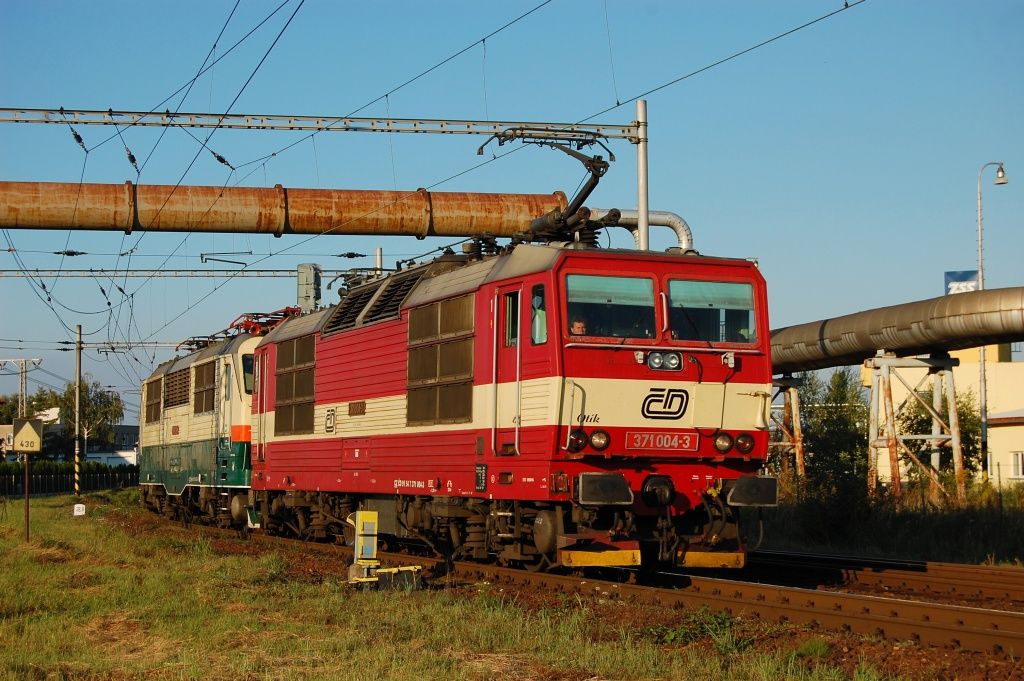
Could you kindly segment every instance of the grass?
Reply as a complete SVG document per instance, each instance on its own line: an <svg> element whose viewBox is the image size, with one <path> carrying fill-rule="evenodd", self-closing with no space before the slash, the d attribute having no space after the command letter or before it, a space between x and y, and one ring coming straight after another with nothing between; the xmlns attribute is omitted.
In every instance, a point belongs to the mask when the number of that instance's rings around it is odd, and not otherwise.
<svg viewBox="0 0 1024 681"><path fill-rule="evenodd" d="M884 496L870 503L860 495L840 493L836 496L819 494L789 499L776 508L763 510L765 547L937 561L982 564L1021 565L1024 560L1024 485L1015 485L998 492L988 485L976 485L971 488L967 504L963 507L934 508L914 502L918 497L911 492L900 502ZM756 515L748 512L744 517L748 527L755 528Z"/></svg>
<svg viewBox="0 0 1024 681"><path fill-rule="evenodd" d="M413 679L684 679L817 680L850 678L850 672L827 665L825 651L810 642L795 650L758 650L758 640L732 618L707 612L691 613L678 626L646 627L607 614L615 611L578 598L567 598L556 607L531 609L512 596L481 586L475 595L442 591L358 592L331 578L316 582L287 579L287 558L272 552L255 557L218 551L217 544L198 534L150 522L131 491L86 498L87 516L73 519L69 497L42 498L32 502L32 542L24 543L20 512L0 520L0 679ZM855 678L869 680L882 678L866 666L853 671Z"/></svg>

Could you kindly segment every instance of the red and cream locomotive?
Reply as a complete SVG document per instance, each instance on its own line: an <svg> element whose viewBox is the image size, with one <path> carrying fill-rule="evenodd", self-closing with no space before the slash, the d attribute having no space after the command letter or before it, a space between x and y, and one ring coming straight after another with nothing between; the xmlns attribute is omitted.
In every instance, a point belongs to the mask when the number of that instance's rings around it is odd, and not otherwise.
<svg viewBox="0 0 1024 681"><path fill-rule="evenodd" d="M551 566L622 566L662 563L691 566L742 566L744 553L734 506L774 504L775 480L756 476L766 457L772 377L764 280L752 262L688 254L601 250L577 244L518 245L497 255L453 255L351 287L336 306L282 322L255 347L252 419L250 521L272 532L319 538L344 537L348 513L358 509L378 511L381 535L424 544L443 554L543 568Z"/></svg>
<svg viewBox="0 0 1024 681"><path fill-rule="evenodd" d="M380 535L456 558L491 560L533 568L671 564L698 567L740 567L746 554L735 507L775 504L776 480L757 475L767 456L772 376L765 282L753 262L703 256L681 246L663 253L596 248L598 230L625 222L616 210L595 221L581 203L605 168L596 158L589 184L567 205L562 196L402 194L380 217L399 231L418 221L430 232L447 232L517 224L553 201L557 205L500 248L493 237L481 236L431 262L349 283L337 305L299 316L275 316L272 330L248 328L245 340L229 339L163 365L145 383L146 412L140 435L143 503L158 511L311 539L351 541L346 519L355 510L377 511ZM281 229L314 229L342 203L322 192L290 190ZM355 210L336 218L354 232L371 213ZM381 196L350 192L355 207Z"/></svg>

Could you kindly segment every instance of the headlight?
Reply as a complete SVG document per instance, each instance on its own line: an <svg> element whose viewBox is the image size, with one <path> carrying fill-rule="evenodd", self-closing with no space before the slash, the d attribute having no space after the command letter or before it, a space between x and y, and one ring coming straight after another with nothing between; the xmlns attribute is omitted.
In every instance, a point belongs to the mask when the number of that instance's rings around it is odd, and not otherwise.
<svg viewBox="0 0 1024 681"><path fill-rule="evenodd" d="M610 445L610 436L606 431L600 430L595 430L590 435L590 443L593 448L599 451L605 450Z"/></svg>
<svg viewBox="0 0 1024 681"><path fill-rule="evenodd" d="M735 438L735 446L741 453L746 454L752 450L755 444L752 436L746 433L742 433Z"/></svg>
<svg viewBox="0 0 1024 681"><path fill-rule="evenodd" d="M648 354L647 361L649 368L656 370L668 370L677 371L681 369L682 362L680 354L675 352L669 352L653 351Z"/></svg>
<svg viewBox="0 0 1024 681"><path fill-rule="evenodd" d="M716 435L714 442L715 449L724 454L729 451L733 445L733 439L731 435L723 432Z"/></svg>
<svg viewBox="0 0 1024 681"><path fill-rule="evenodd" d="M569 440L567 448L570 452L575 453L580 452L588 444L589 439L585 431L578 429L571 431L569 436Z"/></svg>

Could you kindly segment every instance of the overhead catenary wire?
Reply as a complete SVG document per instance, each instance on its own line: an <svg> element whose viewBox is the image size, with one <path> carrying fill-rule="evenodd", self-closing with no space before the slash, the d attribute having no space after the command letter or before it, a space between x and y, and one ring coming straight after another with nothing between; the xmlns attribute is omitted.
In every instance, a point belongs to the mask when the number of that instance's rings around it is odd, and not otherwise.
<svg viewBox="0 0 1024 681"><path fill-rule="evenodd" d="M541 3L525 13L508 22L507 23L466 47L418 74L389 91L380 97L377 98L360 107L348 115L350 116L355 114L383 98L387 98L392 94L435 70L441 66L471 49L477 44L486 44L486 39L496 35L507 28L515 24L543 7L551 2L551 0L544 0L546 1ZM300 8L304 0L302 0L285 25L274 42L268 50L267 55L271 49L272 50L274 45ZM188 171L190 170L196 159L194 158L182 176L175 185L175 187L171 192L172 195L175 189L180 185ZM263 158L264 159L272 158L282 151L289 149L303 140L298 140L298 141L286 147ZM144 232L135 243L134 247L128 251L129 255L129 265L131 255L138 247L139 244L145 236ZM255 74L256 71L266 58L267 54L263 58L242 88L242 92ZM207 144L210 138L218 128L215 127L207 137L205 141L201 143L201 147L208 148ZM186 235L179 244L172 252L172 255L178 251L188 239L188 235ZM133 295L143 287L149 283L150 279L148 279L141 283L132 293ZM197 303L205 299L214 292L220 288L220 286L213 289L210 293L200 299ZM241 94L241 90L231 105L229 105L228 110L229 112ZM161 269L166 264L167 260L166 260L156 269ZM466 173L465 172L455 175L452 179L458 177ZM318 132L315 132L306 137L312 138ZM496 160L501 157L493 156L491 160ZM165 206L170 197L170 193L164 203ZM160 210L158 210L157 215L158 217L163 208L163 205ZM235 167L225 162L234 171ZM249 162L240 166L248 165L254 162ZM474 168L479 167L485 164L478 164ZM120 313L120 308L118 308L118 316ZM166 323L161 329L167 327ZM230 181L230 174L227 180ZM186 309L191 309L191 305ZM502 157L507 155L509 154L503 154ZM397 184L397 175L396 177L396 186ZM198 159L198 151L196 157ZM123 246L123 238L122 240L122 248ZM126 280L124 284L128 284ZM257 162L262 159L257 159ZM246 177L252 174L251 172ZM241 181L244 181L244 177Z"/></svg>
<svg viewBox="0 0 1024 681"><path fill-rule="evenodd" d="M185 92L182 96L175 108L176 112L180 110L198 79L204 73L204 68L209 61L211 56L214 52L219 41L239 6L240 0L236 1L207 54L196 73L188 84ZM137 173L137 180L141 182L141 173L150 160L166 134L168 129L164 128L143 162L142 168L136 167ZM127 235L122 235L118 258L115 264L115 269L122 255L127 255L130 268L131 256L137 249L138 243L125 254L120 253L124 248L124 243ZM120 315L120 305L115 320L115 326L119 327ZM126 294L122 286L116 286L122 295L122 303ZM128 327L130 332L124 336L126 340L130 339L131 318ZM171 94L165 101L175 95ZM107 302L109 308L110 302L108 297ZM123 283L127 286L127 278ZM114 284L112 278L110 283Z"/></svg>
<svg viewBox="0 0 1024 681"><path fill-rule="evenodd" d="M292 246L285 248L281 252L306 244L315 239L340 229L349 223L363 218L368 215L399 203L404 197L416 194L416 192L406 192L394 201L380 206L370 213L355 216L329 229L301 240ZM430 190L484 166L520 151L526 147L516 147L505 153L483 161L471 167L425 187L425 189ZM218 290L234 279L236 277L231 277L217 285L209 292L187 307L182 312L146 337L147 339L152 337L183 316L210 297ZM241 271L250 266L263 262L267 258L262 258L243 267Z"/></svg>
<svg viewBox="0 0 1024 681"><path fill-rule="evenodd" d="M776 35L748 48L741 50L707 65L678 77L634 96L579 120L577 123L582 123L588 121L674 85L726 63L832 17L866 2L866 0L855 0L851 2L844 2L844 6L840 8Z"/></svg>
<svg viewBox="0 0 1024 681"><path fill-rule="evenodd" d="M774 42L801 30L807 28L849 9L865 2L865 0L856 0L852 3L844 3L844 7L838 10L831 12L774 36L755 45L740 51L734 53L724 58L696 70L690 72L622 102L618 102L615 106L610 107L579 120L580 123L587 121L609 112L623 105L634 102L641 98L654 93L683 81L689 78L712 69L716 67ZM494 161L504 158L513 153L522 149L524 147L518 147L506 153L466 169L428 187L429 189L462 176ZM196 305L202 302L211 295L228 282L226 281L218 285L209 293L198 300L191 306L155 332L154 335L171 323L185 314ZM297 245L304 244L329 233L333 230L325 230L322 234L314 235L301 241ZM530 11L532 12L546 4L546 2ZM298 143L297 142L284 148L285 150ZM451 58L466 51L464 49ZM280 151L270 155L273 156L280 152ZM423 75L433 69L433 68L422 74ZM373 101L379 101L379 98Z"/></svg>
<svg viewBox="0 0 1024 681"><path fill-rule="evenodd" d="M226 109L220 120L229 113L267 59L294 18L306 0L299 0L298 4L275 38ZM208 148L209 141L219 128L215 126L208 134L195 155L168 194L163 203L152 219L157 220L170 199L174 194L194 165L203 150ZM142 232L136 246L145 236L147 232ZM139 288L147 283L143 282ZM133 293L139 291L138 287Z"/></svg>
<svg viewBox="0 0 1024 681"><path fill-rule="evenodd" d="M283 8L293 0L284 0L280 4L215 60L205 67L195 76L149 110L150 115L157 113L159 109L183 90L190 88L193 83L210 69L230 54ZM90 149L95 150L115 138L118 134L114 133Z"/></svg>
<svg viewBox="0 0 1024 681"><path fill-rule="evenodd" d="M284 24L274 39L226 109L220 121L230 112L273 50L304 4L306 0L299 0L295 9ZM193 158L179 178L170 192L165 199L163 204L154 217L154 220L158 219L162 211L171 197L180 186L204 149L208 149L209 141L219 128L215 126L208 134ZM152 280L149 278L140 284L132 293L132 296ZM174 252L188 240L189 235L187 234ZM136 242L136 248L146 233L144 232ZM127 327L131 328L131 316ZM166 260L157 268L162 268ZM232 167L231 174L235 172Z"/></svg>
<svg viewBox="0 0 1024 681"><path fill-rule="evenodd" d="M190 93L195 84L204 72L205 67L214 53L218 44L240 4L241 0L236 0L231 10L198 70L188 84L185 92L182 96L175 108L175 113L178 112ZM142 165L143 170L151 158L162 141L168 128L164 128L148 154ZM165 102L173 96L173 94L163 101Z"/></svg>
<svg viewBox="0 0 1024 681"><path fill-rule="evenodd" d="M387 100L390 96L472 49L477 45L482 43L521 21L552 2L552 0L545 0L531 9L508 22L484 36L387 91L383 94L369 101L348 113L343 118L348 118L383 100ZM237 165L239 169L250 165L264 163L280 154L296 146L311 137L322 131L317 130L271 153ZM253 173L251 172L238 181L243 181ZM328 128L333 127L337 121L326 126Z"/></svg>
<svg viewBox="0 0 1024 681"><path fill-rule="evenodd" d="M700 69L693 71L680 77L656 87L623 102L618 102L617 105L591 115L582 121L589 120L608 112L619 106L624 105L665 88L671 86L705 71L750 52L760 47L764 46L804 28L805 28L847 9L847 6L842 9L828 14L806 23L745 50L732 54L732 55ZM451 180L474 170L486 164L478 164L452 176L432 186ZM219 289L219 286L188 307L185 312L199 304ZM862 4L864 0L859 0L848 5L851 7ZM520 149L515 149L494 159L502 158ZM316 235L300 242L306 243L320 235ZM274 255L281 255L287 252L287 248ZM173 322L183 315L178 315ZM169 323L160 328L166 328ZM271 257L269 254L264 257Z"/></svg>
<svg viewBox="0 0 1024 681"><path fill-rule="evenodd" d="M359 112L382 99L386 100L392 94L426 75L471 49L477 44L483 43L488 38L492 37L537 11L551 2L551 0L546 0L525 13L508 22L502 26L443 60L418 74L373 100L352 111L348 116L351 116ZM279 154L316 135L319 131L314 132L270 154L255 160L240 164L236 168L240 168L263 161L263 166L265 170L266 161L277 156ZM150 335L154 335L168 326L186 313L200 303L204 301L227 283L230 279L214 287L211 291L189 306L183 312L173 319L167 322L162 326ZM509 152L500 156L494 156L489 160L483 163L477 164L466 171L461 172L439 183L435 183L432 187L463 175L486 164L508 155L514 152ZM253 173L260 166L257 166L244 177L239 180L239 183L243 181ZM137 287L133 293L141 289L149 280ZM250 264L251 265L257 264L264 260L262 259ZM312 239L306 239L299 243L306 243ZM187 237L178 246L182 245Z"/></svg>
<svg viewBox="0 0 1024 681"><path fill-rule="evenodd" d="M615 71L615 67L612 46L612 38L608 10L608 1L604 0L604 15L608 46L608 52L611 78L616 105L620 104L619 96Z"/></svg>
<svg viewBox="0 0 1024 681"><path fill-rule="evenodd" d="M47 292L47 300L43 300L42 296L37 292L33 288L33 292L51 309L64 329L66 334L70 335L71 331L70 327L65 323L51 303L54 302L64 308L76 314L92 314L92 312L77 310L73 309L57 300L52 296L52 289L55 288L58 274L48 292L44 283L40 281L40 287ZM87 147L81 135L69 123L68 126L75 141L82 149L85 155L83 162L82 170L79 183L80 188L83 183L86 167L91 149ZM141 171L135 163L134 158L124 141L120 128L115 126L115 133L93 148L94 149L101 146L115 137L119 137L124 145L130 161L134 164L138 177ZM290 0L287 0L276 9L241 39L233 45L231 49L220 57L222 58L239 45L275 14ZM176 94L187 87L190 90L195 81L205 72L201 69L188 84L179 88L156 107L154 107L154 111L164 104ZM67 246L70 244L70 239L71 233L69 229L67 242L64 250L61 255L61 262L58 271L63 267L64 258L68 250ZM15 250L9 236L5 230L9 246L9 251L13 252ZM15 255L18 266L25 270L24 264ZM218 36L218 41L227 25L227 21ZM96 330L85 335L91 335L98 332L100 329ZM209 60L209 54L204 61L204 63ZM116 309L120 313L120 303ZM122 237L122 249L123 245L124 237ZM129 258L132 251L128 252ZM234 15L234 8L231 14ZM77 198L76 200L76 210L77 208ZM238 3L236 1L236 9Z"/></svg>

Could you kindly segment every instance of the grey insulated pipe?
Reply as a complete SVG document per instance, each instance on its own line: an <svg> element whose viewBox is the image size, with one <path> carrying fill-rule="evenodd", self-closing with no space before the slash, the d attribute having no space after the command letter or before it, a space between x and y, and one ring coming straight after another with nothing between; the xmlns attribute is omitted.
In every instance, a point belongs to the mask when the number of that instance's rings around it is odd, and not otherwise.
<svg viewBox="0 0 1024 681"><path fill-rule="evenodd" d="M678 242L678 248L684 252L693 250L693 242L692 231L684 219L678 214L666 211L649 211L649 224L668 227L675 231ZM621 215L618 225L628 229L633 235L637 248L641 247L638 230L639 218L639 211L619 209ZM592 208L590 220L599 220L609 213L610 209Z"/></svg>

